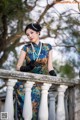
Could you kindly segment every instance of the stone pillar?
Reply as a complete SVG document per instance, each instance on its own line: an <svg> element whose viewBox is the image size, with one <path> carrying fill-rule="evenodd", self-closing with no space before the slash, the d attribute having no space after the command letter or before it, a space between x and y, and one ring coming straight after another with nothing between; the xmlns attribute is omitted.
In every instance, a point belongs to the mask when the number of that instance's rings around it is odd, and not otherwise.
<svg viewBox="0 0 80 120"><path fill-rule="evenodd" d="M13 88L16 82L17 81L13 79L9 79L7 85L7 91L5 103L4 108L4 112L7 112L8 114L8 120L14 120L14 107L13 103L14 105L13 100Z"/></svg>
<svg viewBox="0 0 80 120"><path fill-rule="evenodd" d="M64 98L65 92L68 87L64 85L60 85L58 89L58 99L57 110L57 114L56 119L59 120L66 120L65 115L65 111Z"/></svg>
<svg viewBox="0 0 80 120"><path fill-rule="evenodd" d="M74 120L80 120L80 85L76 85L74 88Z"/></svg>
<svg viewBox="0 0 80 120"><path fill-rule="evenodd" d="M48 120L48 91L51 85L51 84L44 83L42 87L42 93L40 105L39 110L39 120Z"/></svg>
<svg viewBox="0 0 80 120"><path fill-rule="evenodd" d="M32 118L32 108L31 95L31 89L34 83L35 82L31 82L27 81L25 84L25 96L23 110L23 116L24 120L31 120Z"/></svg>
<svg viewBox="0 0 80 120"><path fill-rule="evenodd" d="M56 92L49 92L49 119L47 120L55 120L55 113L56 115L55 110L55 102Z"/></svg>

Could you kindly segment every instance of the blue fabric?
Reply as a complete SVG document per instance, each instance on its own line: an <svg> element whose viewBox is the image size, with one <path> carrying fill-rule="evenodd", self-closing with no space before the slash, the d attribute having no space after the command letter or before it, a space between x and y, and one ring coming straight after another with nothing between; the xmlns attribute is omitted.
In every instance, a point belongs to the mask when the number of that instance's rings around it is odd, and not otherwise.
<svg viewBox="0 0 80 120"><path fill-rule="evenodd" d="M49 44L42 43L42 47L41 52L39 56L38 60L35 61L35 67L30 71L31 73L44 74L48 74L48 70L47 65L49 52L52 48L53 47ZM35 84L32 89L31 96L32 100L33 112L33 116L32 120L38 120L38 114L40 101L41 95L41 85L43 84L38 84L40 83L36 84ZM15 86L15 89L17 101L18 114L18 118L19 120L23 120L22 114L24 102L25 93L24 92L24 82L17 82ZM30 43L28 44L23 46L22 50L26 52L26 65L33 60L33 53L32 48ZM40 41L38 45L34 43L33 42L34 49L35 47L35 52L37 53L39 52L41 43L40 44ZM37 58L36 54L35 53L35 58Z"/></svg>

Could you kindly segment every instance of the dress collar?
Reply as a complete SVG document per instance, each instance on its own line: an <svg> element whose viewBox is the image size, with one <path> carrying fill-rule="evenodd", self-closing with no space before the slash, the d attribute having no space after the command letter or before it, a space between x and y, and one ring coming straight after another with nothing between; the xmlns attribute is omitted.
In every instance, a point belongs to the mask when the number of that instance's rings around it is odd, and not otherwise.
<svg viewBox="0 0 80 120"><path fill-rule="evenodd" d="M40 47L41 42L40 42L37 44L33 42L31 43L36 47Z"/></svg>

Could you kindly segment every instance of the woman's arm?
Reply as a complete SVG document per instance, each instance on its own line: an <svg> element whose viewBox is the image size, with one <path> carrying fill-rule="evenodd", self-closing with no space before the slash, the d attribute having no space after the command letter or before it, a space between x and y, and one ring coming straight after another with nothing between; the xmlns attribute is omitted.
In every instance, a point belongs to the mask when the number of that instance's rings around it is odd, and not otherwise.
<svg viewBox="0 0 80 120"><path fill-rule="evenodd" d="M48 62L48 70L50 75L53 76L57 76L56 73L53 68L52 59L52 50L49 51Z"/></svg>
<svg viewBox="0 0 80 120"><path fill-rule="evenodd" d="M52 59L52 50L49 51L48 62L48 71L53 70Z"/></svg>
<svg viewBox="0 0 80 120"><path fill-rule="evenodd" d="M21 65L22 66L26 56L26 52L22 50L21 51L20 56L17 64L16 67L17 70L20 70Z"/></svg>

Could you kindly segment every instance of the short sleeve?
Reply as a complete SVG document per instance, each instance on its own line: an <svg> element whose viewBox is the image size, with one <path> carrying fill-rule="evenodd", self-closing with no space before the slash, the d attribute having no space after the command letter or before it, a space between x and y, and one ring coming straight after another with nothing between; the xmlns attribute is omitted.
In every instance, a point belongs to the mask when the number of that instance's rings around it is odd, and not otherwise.
<svg viewBox="0 0 80 120"><path fill-rule="evenodd" d="M26 52L27 50L27 46L25 46L27 45L23 46L22 50Z"/></svg>
<svg viewBox="0 0 80 120"><path fill-rule="evenodd" d="M52 46L49 44L48 43L49 51L52 50Z"/></svg>

